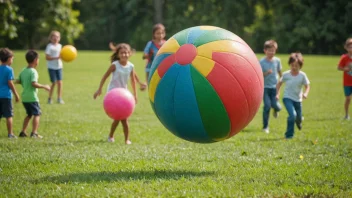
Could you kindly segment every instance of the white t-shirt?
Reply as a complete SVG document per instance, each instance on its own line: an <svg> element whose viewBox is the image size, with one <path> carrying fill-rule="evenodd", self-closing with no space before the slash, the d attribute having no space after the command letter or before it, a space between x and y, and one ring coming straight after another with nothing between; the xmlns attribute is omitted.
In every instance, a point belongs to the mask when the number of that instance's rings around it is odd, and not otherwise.
<svg viewBox="0 0 352 198"><path fill-rule="evenodd" d="M292 100L297 102L301 102L302 100L302 94L303 96L302 87L305 85L311 84L307 76L304 72L300 71L299 71L298 75L294 76L292 75L290 70L284 72L280 80L280 82L285 82L286 84L286 86L284 92L283 98L288 98Z"/></svg>
<svg viewBox="0 0 352 198"><path fill-rule="evenodd" d="M62 45L60 44L53 45L52 43L49 43L46 48L45 53L46 54L52 57L59 57L62 47ZM54 60L47 60L47 66L50 70L51 69L57 70L62 68L63 66L61 59L56 59Z"/></svg>
<svg viewBox="0 0 352 198"><path fill-rule="evenodd" d="M112 78L111 79L108 87L108 91L115 88L123 88L127 89L127 86L130 75L133 70L134 66L131 62L128 61L126 65L124 66L119 63L119 61L115 61L111 64L115 65L115 70L112 74Z"/></svg>

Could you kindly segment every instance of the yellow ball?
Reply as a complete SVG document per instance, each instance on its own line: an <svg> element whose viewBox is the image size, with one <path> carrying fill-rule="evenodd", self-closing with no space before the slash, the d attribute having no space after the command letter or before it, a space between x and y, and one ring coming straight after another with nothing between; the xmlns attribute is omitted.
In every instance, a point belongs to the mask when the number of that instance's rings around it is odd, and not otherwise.
<svg viewBox="0 0 352 198"><path fill-rule="evenodd" d="M62 49L60 53L61 59L66 62L69 62L74 60L77 56L77 51L75 47L71 45L65 45Z"/></svg>

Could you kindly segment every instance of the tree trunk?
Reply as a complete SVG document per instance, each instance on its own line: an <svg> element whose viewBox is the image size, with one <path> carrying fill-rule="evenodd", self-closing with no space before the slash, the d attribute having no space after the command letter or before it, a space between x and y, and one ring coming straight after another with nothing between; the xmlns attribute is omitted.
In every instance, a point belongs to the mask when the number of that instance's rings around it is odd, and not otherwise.
<svg viewBox="0 0 352 198"><path fill-rule="evenodd" d="M157 23L162 23L163 21L163 8L164 0L153 0L154 6L154 21L155 25Z"/></svg>

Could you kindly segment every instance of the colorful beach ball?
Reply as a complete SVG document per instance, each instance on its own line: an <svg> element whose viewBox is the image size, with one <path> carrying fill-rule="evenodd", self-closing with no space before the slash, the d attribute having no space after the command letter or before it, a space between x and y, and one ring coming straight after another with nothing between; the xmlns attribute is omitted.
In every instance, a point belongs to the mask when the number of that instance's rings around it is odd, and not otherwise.
<svg viewBox="0 0 352 198"><path fill-rule="evenodd" d="M252 120L259 108L263 97L263 75L258 61L252 49L238 36L227 30L211 26L198 26L183 30L170 38L159 50L153 62L149 76L149 96L153 110L158 118L165 127L175 135L185 140L201 143L210 143L224 140L233 136L243 129Z"/></svg>

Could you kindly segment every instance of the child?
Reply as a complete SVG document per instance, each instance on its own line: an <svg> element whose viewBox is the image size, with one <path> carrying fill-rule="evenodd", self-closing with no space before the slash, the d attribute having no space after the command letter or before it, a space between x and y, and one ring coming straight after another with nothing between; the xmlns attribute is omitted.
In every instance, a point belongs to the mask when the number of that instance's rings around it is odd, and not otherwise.
<svg viewBox="0 0 352 198"><path fill-rule="evenodd" d="M139 78L136 73L135 71L134 73L134 77L136 81L139 85L140 86L140 90L143 91L147 88L147 84L145 83L140 82ZM109 48L114 52L116 51L116 45L114 43L110 42L109 44ZM130 56L131 56L135 53L135 49L132 49L131 52Z"/></svg>
<svg viewBox="0 0 352 198"><path fill-rule="evenodd" d="M300 131L302 128L302 98L307 99L310 88L310 82L307 76L304 72L300 71L303 65L303 57L301 53L292 53L289 58L288 62L290 66L290 70L285 72L284 72L277 85L277 93L276 98L278 101L280 92L280 88L283 83L287 83L284 91L283 102L287 110L289 116L287 120L287 129L285 134L285 138L289 139L293 138L294 134L294 125L295 123ZM305 86L305 91L302 95L302 86Z"/></svg>
<svg viewBox="0 0 352 198"><path fill-rule="evenodd" d="M281 71L282 69L281 60L274 56L278 47L277 42L273 40L269 40L264 43L264 49L265 57L260 60L260 64L263 72L264 78L264 94L263 99L264 103L263 112L263 130L265 133L269 133L269 125L268 127L270 113L270 109L273 108L274 110L273 114L274 118L278 118L278 113L281 109L281 105L279 103L276 99L276 87L278 80L278 74L281 78L282 74Z"/></svg>
<svg viewBox="0 0 352 198"><path fill-rule="evenodd" d="M30 137L37 138L42 138L42 136L37 133L41 112L39 104L39 99L37 93L38 92L37 88L42 88L50 92L50 85L42 85L38 83L38 74L36 68L39 62L39 54L35 51L31 50L26 53L26 59L28 66L22 70L16 83L22 84L23 90L21 95L22 97L22 102L26 111L27 115L24 120L23 125L22 131L20 132L19 137L27 137L26 130L28 126L30 120L33 115L32 129L32 133L31 131Z"/></svg>
<svg viewBox="0 0 352 198"><path fill-rule="evenodd" d="M143 59L147 59L146 67L145 72L146 70L146 80L148 83L148 78L152 63L157 53L160 48L165 42L164 37L165 39L165 28L162 24L158 23L159 24L155 24L152 31L153 35L153 36L152 40L148 42L144 50L144 52Z"/></svg>
<svg viewBox="0 0 352 198"><path fill-rule="evenodd" d="M13 83L14 78L13 73L13 69L9 66L12 64L14 56L13 57L13 52L7 48L1 48L0 51L0 59L1 63L0 68L0 119L5 116L6 120L8 133L8 138L16 138L16 137L13 133L12 123L13 121L12 117L13 117L12 103L11 98L12 100L11 90L15 97L16 102L19 102L19 97L17 92Z"/></svg>
<svg viewBox="0 0 352 198"><path fill-rule="evenodd" d="M134 71L134 65L128 61L131 54L131 47L127 44L123 43L117 45L115 51L111 57L111 65L103 76L100 83L98 90L94 94L94 100L102 93L102 88L107 78L112 74L112 77L108 87L108 91L109 91L115 88L123 88L127 89L127 85L129 77L131 79L132 87L135 100L137 103L137 96L135 84ZM123 128L125 139L125 144L131 144L131 141L129 139L129 128L127 119L121 120ZM114 142L114 133L120 121L120 120L114 120L111 126L110 133L108 138L108 142Z"/></svg>
<svg viewBox="0 0 352 198"><path fill-rule="evenodd" d="M52 104L52 97L54 88L57 83L57 102L60 104L64 104L64 102L62 99L62 74L63 76L62 71L63 66L62 62L60 58L60 54L62 46L59 42L60 40L60 32L56 31L52 31L49 36L50 43L47 46L45 51L49 76L52 83L51 88L49 92L48 104Z"/></svg>
<svg viewBox="0 0 352 198"><path fill-rule="evenodd" d="M351 119L350 118L348 111L349 111L349 107L352 95L352 38L348 38L345 43L345 46L344 46L347 52L347 54L342 55L339 62L338 66L338 70L343 71L344 73L343 81L344 87L344 93L346 98L344 107L345 109L345 115L344 119L347 120Z"/></svg>

